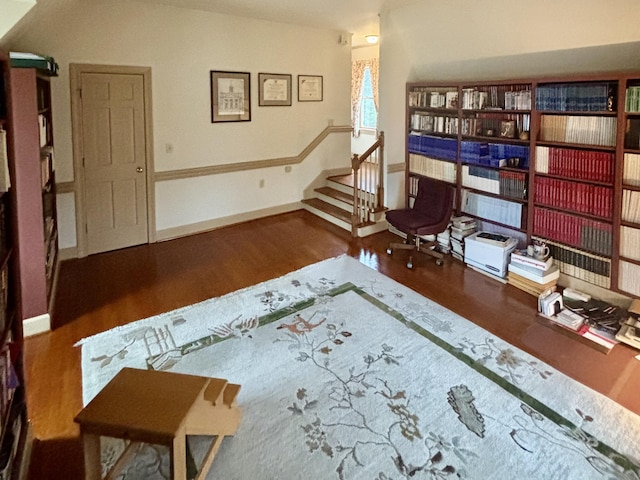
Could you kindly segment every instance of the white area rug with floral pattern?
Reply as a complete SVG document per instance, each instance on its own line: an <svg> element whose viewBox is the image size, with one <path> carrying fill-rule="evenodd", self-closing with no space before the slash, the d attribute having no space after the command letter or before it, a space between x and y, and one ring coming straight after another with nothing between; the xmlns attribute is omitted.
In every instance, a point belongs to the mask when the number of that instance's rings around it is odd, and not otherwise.
<svg viewBox="0 0 640 480"><path fill-rule="evenodd" d="M238 400L244 419L236 435L225 439L207 478L234 479L429 479L452 478L485 479L640 479L640 418L605 397L589 389L448 310L349 257L345 256L327 260L262 284L111 330L81 341L84 403L88 403L122 367L163 370L224 378L243 385ZM167 451L148 445L122 473L122 480L169 478ZM121 444L106 439L103 443L103 464L110 465ZM197 462L203 439L192 439L191 450Z"/></svg>

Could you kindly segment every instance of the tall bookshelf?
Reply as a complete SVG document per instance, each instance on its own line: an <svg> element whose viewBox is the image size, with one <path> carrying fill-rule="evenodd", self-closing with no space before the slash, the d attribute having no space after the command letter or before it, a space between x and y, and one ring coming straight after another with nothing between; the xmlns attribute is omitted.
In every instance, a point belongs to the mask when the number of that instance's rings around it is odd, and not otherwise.
<svg viewBox="0 0 640 480"><path fill-rule="evenodd" d="M624 95L621 95L620 104L622 112L621 117L621 124L625 130L620 133L620 137L622 164L618 178L618 182L621 193L619 208L619 234L618 269L617 286L620 291L636 296L640 296L640 150L640 77L630 77L625 79L623 86Z"/></svg>
<svg viewBox="0 0 640 480"><path fill-rule="evenodd" d="M16 112L19 108L14 101L9 56L0 51L0 140L0 384L0 478L18 478L20 459L26 436L26 412L23 367L23 340L21 316L21 304L18 289L20 278L18 264L19 249L15 246L16 215L15 204L16 200L15 175L16 156L15 139L17 128L15 124Z"/></svg>
<svg viewBox="0 0 640 480"><path fill-rule="evenodd" d="M36 68L27 63L26 66L12 58L10 73L13 100L20 107L15 115L16 134L14 138L16 153L15 182L17 220L16 225L16 241L19 248L18 268L21 273L19 292L22 306L21 313L23 320L38 320L50 313L58 249L55 195L55 181L50 80L51 72L45 68Z"/></svg>
<svg viewBox="0 0 640 480"><path fill-rule="evenodd" d="M536 239L547 243L562 273L589 283L628 295L640 296L640 74L626 72L598 75L439 84L423 82L407 84L407 167L406 171L407 201L410 205L414 186L421 175L456 185L456 213L475 217L480 229L518 238L521 247Z"/></svg>

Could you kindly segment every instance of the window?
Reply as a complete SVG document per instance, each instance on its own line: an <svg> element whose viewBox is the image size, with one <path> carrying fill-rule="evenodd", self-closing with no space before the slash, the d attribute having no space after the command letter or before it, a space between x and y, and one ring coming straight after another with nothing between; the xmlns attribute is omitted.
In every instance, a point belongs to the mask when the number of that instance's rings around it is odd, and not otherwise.
<svg viewBox="0 0 640 480"><path fill-rule="evenodd" d="M375 105L370 67L368 66L365 68L360 96L360 113L359 124L361 128L368 129L377 129L377 111Z"/></svg>

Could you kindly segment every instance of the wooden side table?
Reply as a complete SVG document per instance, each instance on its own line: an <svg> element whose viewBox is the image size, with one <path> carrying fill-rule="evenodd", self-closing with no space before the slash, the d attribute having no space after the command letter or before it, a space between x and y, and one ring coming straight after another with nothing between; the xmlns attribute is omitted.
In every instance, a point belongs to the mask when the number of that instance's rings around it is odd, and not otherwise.
<svg viewBox="0 0 640 480"><path fill-rule="evenodd" d="M128 447L107 476L114 476L134 455L141 442L165 445L170 448L172 479L177 480L186 480L186 435L207 435L216 436L197 475L197 479L205 477L224 438L235 433L243 415L235 400L241 385L230 384L224 379L212 378L158 371L123 368L74 419L80 426L84 450L86 480L101 480L100 435L130 440Z"/></svg>

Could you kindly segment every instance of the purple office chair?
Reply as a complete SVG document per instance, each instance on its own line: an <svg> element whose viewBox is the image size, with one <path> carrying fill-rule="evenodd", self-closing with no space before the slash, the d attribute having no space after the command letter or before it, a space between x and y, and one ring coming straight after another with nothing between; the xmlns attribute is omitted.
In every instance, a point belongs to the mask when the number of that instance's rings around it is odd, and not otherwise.
<svg viewBox="0 0 640 480"><path fill-rule="evenodd" d="M413 250L435 257L437 265L442 265L444 255L435 249L437 241L426 242L418 236L435 235L445 231L449 223L453 208L454 192L453 186L427 177L420 177L418 184L418 190L412 208L397 209L386 212L386 220L394 227L407 235L406 243L391 243L386 252L391 255L394 249ZM413 268L412 255L407 263L407 268Z"/></svg>

